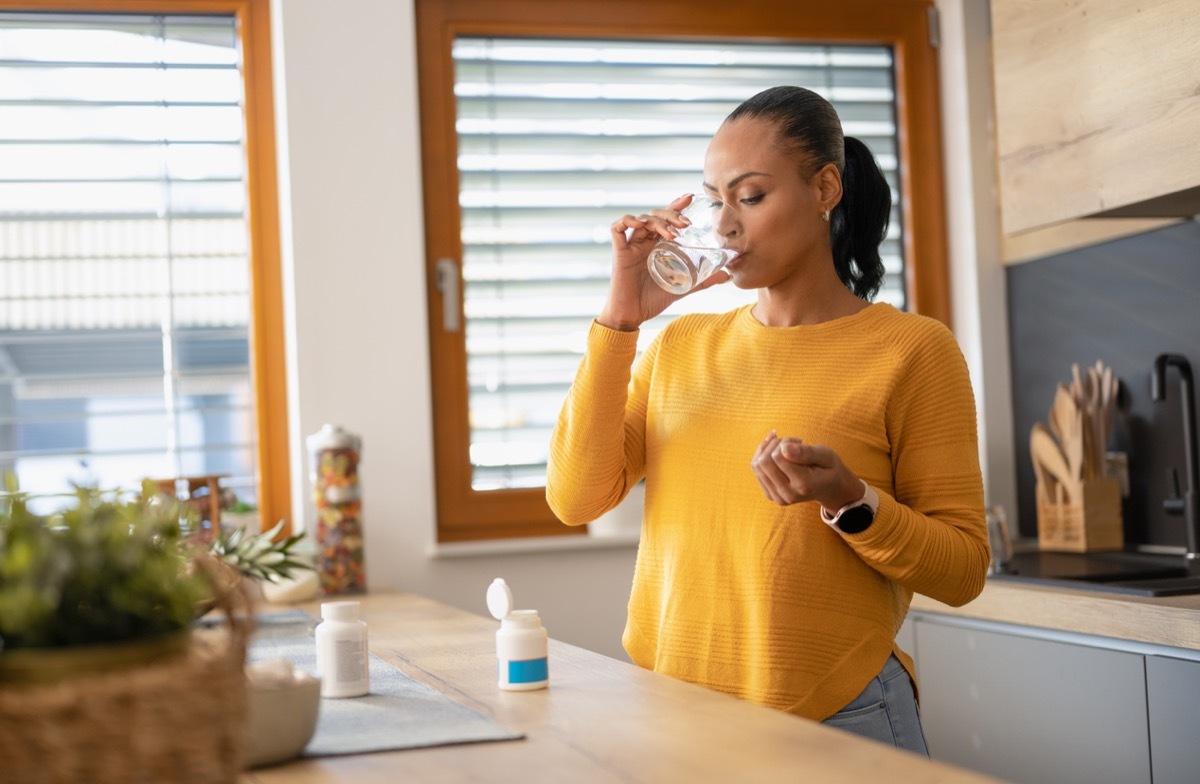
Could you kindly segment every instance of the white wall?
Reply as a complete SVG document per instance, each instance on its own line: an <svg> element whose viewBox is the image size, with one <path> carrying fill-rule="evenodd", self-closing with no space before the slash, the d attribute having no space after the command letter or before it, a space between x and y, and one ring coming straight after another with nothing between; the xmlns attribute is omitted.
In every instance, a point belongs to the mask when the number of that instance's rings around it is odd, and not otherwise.
<svg viewBox="0 0 1200 784"><path fill-rule="evenodd" d="M1001 253L994 143L989 0L937 0L941 31L940 57L943 134L954 329L966 357L974 386L978 412L981 459L988 505L1001 505L1012 516L1017 507L1005 273Z"/></svg>
<svg viewBox="0 0 1200 784"><path fill-rule="evenodd" d="M624 656L619 643L635 558L633 546L434 558L434 497L430 389L423 253L423 223L412 0L275 0L272 6L285 265L288 303L293 505L313 525L303 437L331 421L363 437L362 481L367 580L371 589L413 591L486 615L484 592L493 577L505 576L520 607L537 608L552 636L614 656Z"/></svg>
<svg viewBox="0 0 1200 784"><path fill-rule="evenodd" d="M504 553L477 547L474 555L435 556L431 408L425 297L413 0L274 0L272 7L287 301L294 508L311 510L303 438L327 422L337 423L364 438L362 473L368 582L372 589L413 591L484 614L484 591L494 576L504 576L513 588L518 606L540 609L551 636L613 656L624 656L619 643L635 555L630 545ZM982 333L988 329L973 268L979 239L972 225L960 241L952 242L956 282L965 281L956 323L973 344L964 346L975 375L1005 361L984 363ZM970 167L969 177L951 177L950 205L972 204L975 169L967 160L971 138L948 140L948 171ZM1003 379L986 377L977 394L986 402ZM947 129L963 122L971 135L979 128L947 112ZM960 214L956 205L950 217L957 226L978 216ZM985 0L956 0L945 5L983 5ZM636 503L623 510L636 518Z"/></svg>

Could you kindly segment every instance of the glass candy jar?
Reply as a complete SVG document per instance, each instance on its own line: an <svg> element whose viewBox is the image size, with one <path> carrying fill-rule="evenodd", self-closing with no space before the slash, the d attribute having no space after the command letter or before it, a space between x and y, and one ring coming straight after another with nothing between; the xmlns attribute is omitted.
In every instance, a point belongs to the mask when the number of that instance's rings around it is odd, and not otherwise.
<svg viewBox="0 0 1200 784"><path fill-rule="evenodd" d="M358 469L361 452L361 439L337 426L327 424L306 439L310 462L310 477L317 517L318 571L322 593L328 595L366 591L366 584L363 555L364 549L361 519L361 492Z"/></svg>

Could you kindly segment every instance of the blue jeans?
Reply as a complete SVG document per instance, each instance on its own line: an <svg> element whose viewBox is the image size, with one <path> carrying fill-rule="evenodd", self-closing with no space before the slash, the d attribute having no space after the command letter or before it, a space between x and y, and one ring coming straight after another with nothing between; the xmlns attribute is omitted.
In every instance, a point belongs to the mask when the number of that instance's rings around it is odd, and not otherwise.
<svg viewBox="0 0 1200 784"><path fill-rule="evenodd" d="M871 680L861 694L840 711L827 719L823 723L864 737L928 756L928 751L922 729L912 681L895 655L889 657L879 675Z"/></svg>

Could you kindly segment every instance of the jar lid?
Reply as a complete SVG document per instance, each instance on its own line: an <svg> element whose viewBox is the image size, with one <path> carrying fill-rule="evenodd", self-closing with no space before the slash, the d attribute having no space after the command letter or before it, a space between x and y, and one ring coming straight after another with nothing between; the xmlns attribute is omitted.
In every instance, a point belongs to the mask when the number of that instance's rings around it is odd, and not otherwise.
<svg viewBox="0 0 1200 784"><path fill-rule="evenodd" d="M306 441L309 451L313 452L325 449L332 449L347 448L361 451L361 439L345 430L340 426L329 424L325 424L316 432L307 437Z"/></svg>
<svg viewBox="0 0 1200 784"><path fill-rule="evenodd" d="M514 602L511 590L503 578L496 578L489 587L487 591L487 607L494 618L502 620L509 616L513 611Z"/></svg>

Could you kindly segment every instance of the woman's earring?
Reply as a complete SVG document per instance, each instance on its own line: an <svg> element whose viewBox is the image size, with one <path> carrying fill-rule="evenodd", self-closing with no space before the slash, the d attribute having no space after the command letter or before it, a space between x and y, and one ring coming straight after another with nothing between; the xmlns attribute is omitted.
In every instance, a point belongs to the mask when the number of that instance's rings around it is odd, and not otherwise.
<svg viewBox="0 0 1200 784"><path fill-rule="evenodd" d="M830 220L830 210L826 209L821 214L822 220L828 223Z"/></svg>

